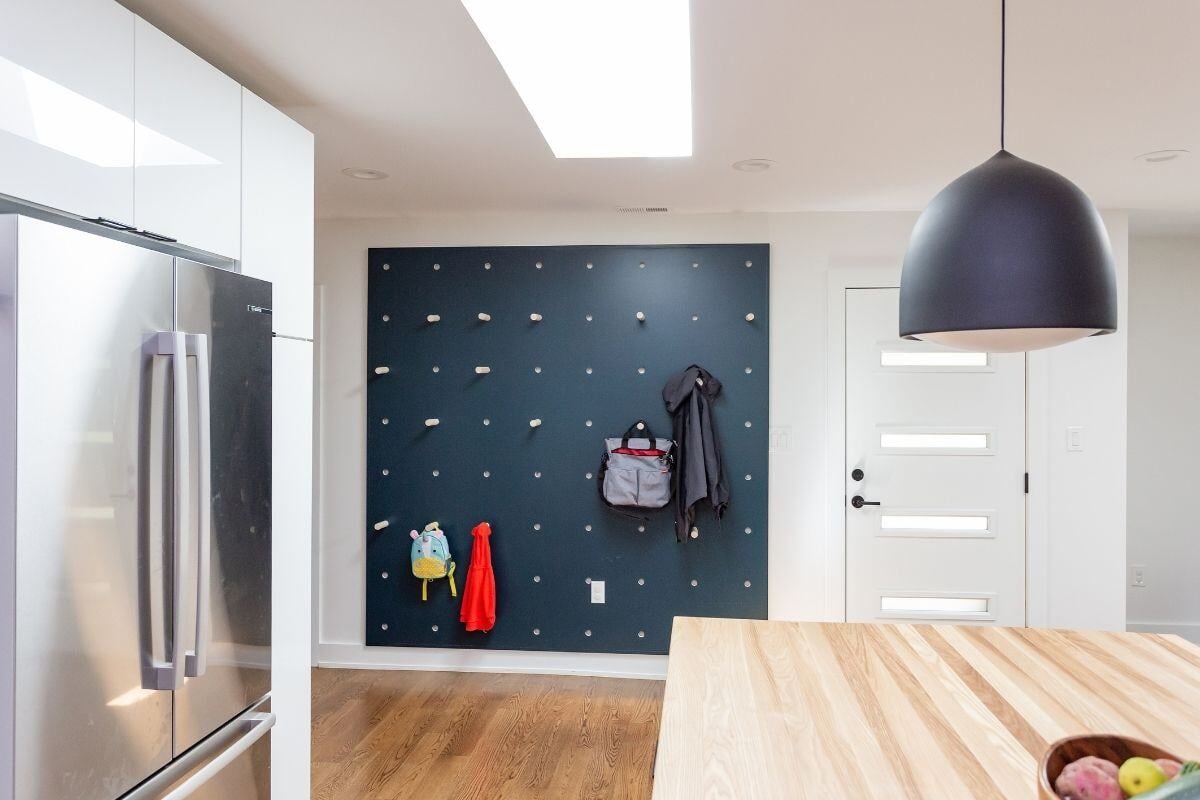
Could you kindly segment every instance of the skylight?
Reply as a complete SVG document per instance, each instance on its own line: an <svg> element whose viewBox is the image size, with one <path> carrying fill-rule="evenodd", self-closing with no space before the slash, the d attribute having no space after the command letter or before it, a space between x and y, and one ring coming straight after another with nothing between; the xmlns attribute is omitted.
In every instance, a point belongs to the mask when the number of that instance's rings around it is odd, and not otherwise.
<svg viewBox="0 0 1200 800"><path fill-rule="evenodd" d="M569 158L675 157L692 155L689 0L461 0L492 49L556 157Z"/></svg>

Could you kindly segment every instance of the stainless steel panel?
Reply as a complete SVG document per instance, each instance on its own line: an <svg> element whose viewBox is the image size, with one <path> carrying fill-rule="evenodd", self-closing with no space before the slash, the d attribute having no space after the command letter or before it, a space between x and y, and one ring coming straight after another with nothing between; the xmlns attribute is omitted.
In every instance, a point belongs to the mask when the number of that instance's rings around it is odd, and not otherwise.
<svg viewBox="0 0 1200 800"><path fill-rule="evenodd" d="M164 422L152 419L155 397L168 398L167 373L145 347L157 331L170 330L172 321L172 264L169 256L23 217L18 222L17 326L16 685L15 798L21 800L112 800L171 758L171 692L149 689L144 681L151 660L161 657L170 643L163 585L170 578L162 532L170 504L163 496L162 454L151 454L150 437Z"/></svg>
<svg viewBox="0 0 1200 800"><path fill-rule="evenodd" d="M189 385L197 388L203 359L198 337L204 337L209 365L209 443L203 442L203 424L192 425L191 495L194 519L185 532L184 547L194 555L183 589L189 677L175 694L175 753L184 751L246 709L270 691L271 577L271 328L269 283L178 259L176 263L176 328L189 337ZM207 597L197 584L198 548L206 537L209 579ZM204 415L198 406L200 391L191 390L189 419L203 422ZM204 521L196 510L203 505L206 493L212 535L203 537ZM210 492L203 492L201 463L208 452Z"/></svg>
<svg viewBox="0 0 1200 800"><path fill-rule="evenodd" d="M270 732L276 722L268 700L226 725L177 758L166 768L126 795L120 800L271 800L270 781Z"/></svg>

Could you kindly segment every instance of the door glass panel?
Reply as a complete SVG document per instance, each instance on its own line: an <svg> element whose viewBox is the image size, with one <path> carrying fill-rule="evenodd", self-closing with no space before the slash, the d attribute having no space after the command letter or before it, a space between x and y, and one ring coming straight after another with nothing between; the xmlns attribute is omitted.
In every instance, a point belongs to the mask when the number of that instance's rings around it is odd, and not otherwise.
<svg viewBox="0 0 1200 800"><path fill-rule="evenodd" d="M880 600L880 611L886 615L949 618L968 618L974 616L990 616L990 599L986 597L908 596L891 596L883 595Z"/></svg>
<svg viewBox="0 0 1200 800"><path fill-rule="evenodd" d="M887 433L880 433L880 447L886 449L921 450L988 450L990 446L990 436L986 433Z"/></svg>
<svg viewBox="0 0 1200 800"><path fill-rule="evenodd" d="M958 534L978 536L991 534L988 515L907 513L887 512L881 515L880 527L885 535L929 535L933 536Z"/></svg>
<svg viewBox="0 0 1200 800"><path fill-rule="evenodd" d="M986 367L989 362L987 353L977 352L945 351L899 351L883 349L880 353L880 365L886 367Z"/></svg>

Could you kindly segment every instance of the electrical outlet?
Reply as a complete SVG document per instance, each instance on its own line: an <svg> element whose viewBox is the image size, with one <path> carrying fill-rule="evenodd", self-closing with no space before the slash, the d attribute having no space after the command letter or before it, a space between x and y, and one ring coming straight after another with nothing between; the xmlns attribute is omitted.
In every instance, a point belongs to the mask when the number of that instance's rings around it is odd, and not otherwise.
<svg viewBox="0 0 1200 800"><path fill-rule="evenodd" d="M790 448L790 440L791 426L774 426L769 429L769 452L787 452Z"/></svg>
<svg viewBox="0 0 1200 800"><path fill-rule="evenodd" d="M1138 564L1130 565L1130 586L1134 587L1143 588L1147 586L1146 579L1146 566Z"/></svg>
<svg viewBox="0 0 1200 800"><path fill-rule="evenodd" d="M598 603L601 604L605 603L605 582L593 580L590 585L591 589L591 602L594 604Z"/></svg>

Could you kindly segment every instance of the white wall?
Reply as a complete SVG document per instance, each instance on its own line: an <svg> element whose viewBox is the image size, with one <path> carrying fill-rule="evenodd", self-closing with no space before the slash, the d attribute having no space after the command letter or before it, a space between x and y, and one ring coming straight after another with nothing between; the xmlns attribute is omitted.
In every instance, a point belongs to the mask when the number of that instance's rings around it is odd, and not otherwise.
<svg viewBox="0 0 1200 800"><path fill-rule="evenodd" d="M1035 626L1124 630L1126 615L1125 578L1127 437L1127 371L1130 322L1128 310L1128 215L1110 213L1103 215L1112 243L1117 275L1119 303L1118 332L1029 354L1030 499L1030 569L1027 578L1030 600L1029 623ZM1083 427L1083 452L1067 452L1067 427Z"/></svg>
<svg viewBox="0 0 1200 800"><path fill-rule="evenodd" d="M828 491L841 491L841 476L826 476L826 274L831 268L896 266L901 262L916 213L790 213L638 216L610 214L449 215L398 219L320 221L317 234L317 280L323 295L320 364L322 464L319 603L320 662L376 665L446 666L486 669L550 669L642 675L662 674L662 658L596 655L566 656L552 663L540 654L471 653L363 647L364 615L365 313L367 248L389 246L768 242L771 246L771 426L790 428L788 450L770 454L769 614L777 619L831 619L825 600ZM1062 497L1041 519L1047 534L1041 581L1044 620L1059 626L1120 629L1124 627L1125 501L1125 332L1078 344L1039 357L1053 375L1042 385L1031 379L1031 400L1046 418L1041 436L1029 447L1046 461L1044 482ZM1124 296L1127 221L1124 214L1106 214ZM1065 426L1079 424L1097 432L1084 451L1064 460L1055 449L1065 449ZM1091 581L1072 574L1087 549Z"/></svg>
<svg viewBox="0 0 1200 800"><path fill-rule="evenodd" d="M1128 564L1145 565L1145 588L1128 587L1128 616L1130 629L1173 631L1200 642L1200 582L1197 572L1200 526L1191 505L1200 435L1197 411L1200 400L1200 374L1192 330L1200 307L1200 238L1135 238L1131 240L1130 312Z"/></svg>

